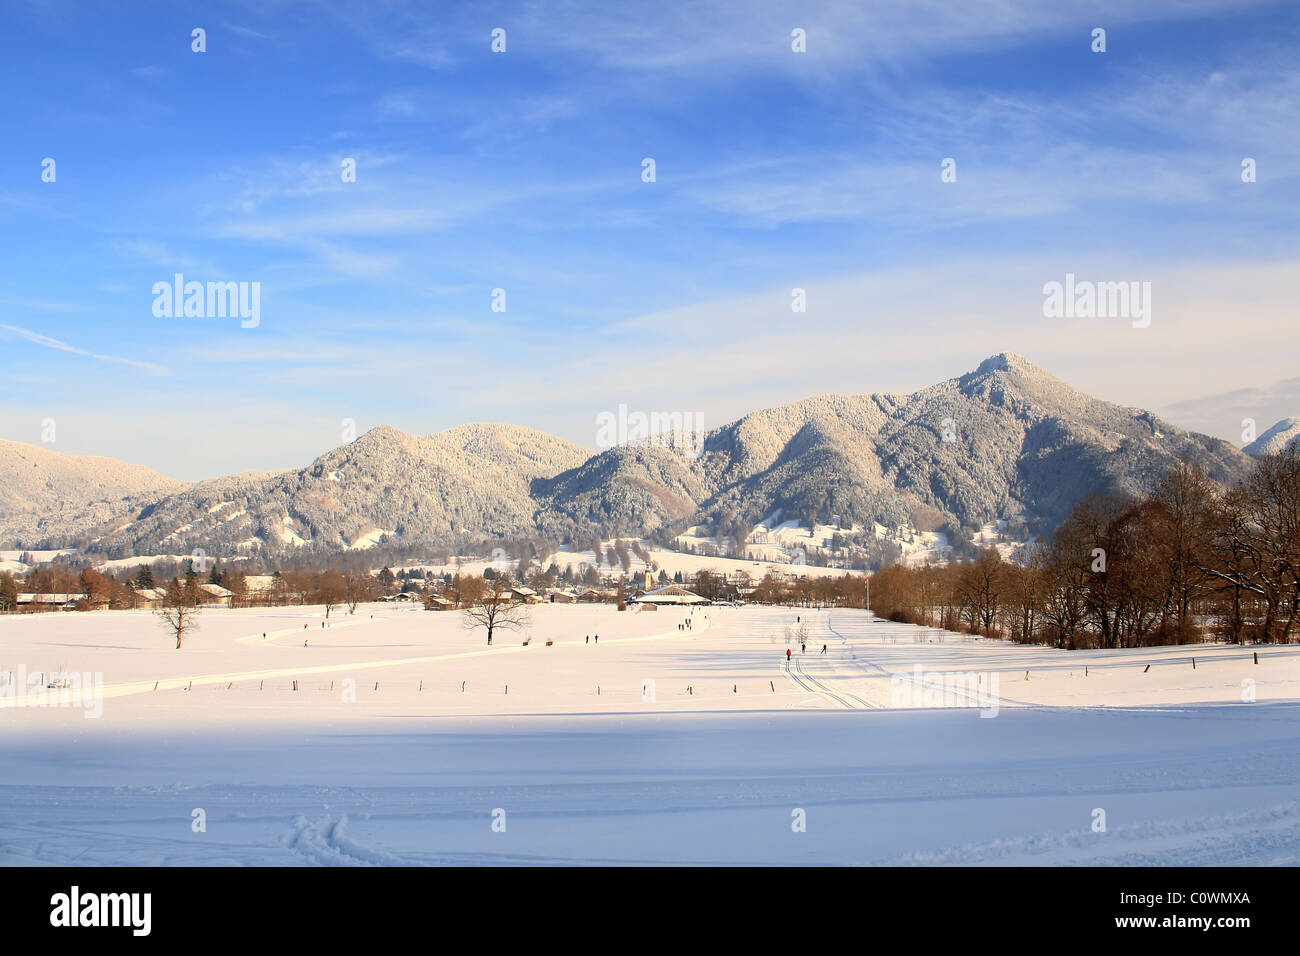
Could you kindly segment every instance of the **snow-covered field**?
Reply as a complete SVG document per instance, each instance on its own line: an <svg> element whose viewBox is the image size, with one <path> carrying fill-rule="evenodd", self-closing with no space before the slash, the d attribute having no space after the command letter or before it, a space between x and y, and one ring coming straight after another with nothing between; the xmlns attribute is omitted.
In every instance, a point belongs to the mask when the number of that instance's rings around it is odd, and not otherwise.
<svg viewBox="0 0 1300 956"><path fill-rule="evenodd" d="M1300 646L1244 648L1208 646L1072 653L1010 645L875 620L862 611L758 608L618 612L612 606L539 606L525 630L500 634L491 649L453 613L375 605L323 619L322 608L208 609L180 652L148 611L0 617L0 673L75 672L97 675L103 690L88 706L49 707L40 693L0 695L0 861L11 864L756 863L1196 864L1300 863ZM808 652L786 642L798 616L807 627Z"/></svg>

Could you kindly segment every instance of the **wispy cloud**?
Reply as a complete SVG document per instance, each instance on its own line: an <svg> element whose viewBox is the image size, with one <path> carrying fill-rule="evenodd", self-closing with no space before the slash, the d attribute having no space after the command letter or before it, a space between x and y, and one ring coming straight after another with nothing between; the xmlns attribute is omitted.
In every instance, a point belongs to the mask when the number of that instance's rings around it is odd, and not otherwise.
<svg viewBox="0 0 1300 956"><path fill-rule="evenodd" d="M239 35L259 39L271 39L268 35L248 27L227 22L224 24L225 28Z"/></svg>
<svg viewBox="0 0 1300 956"><path fill-rule="evenodd" d="M145 369L160 374L168 374L169 370L162 366L138 360L102 354L68 344L57 339L26 329L6 324L0 324L0 329L42 347L87 357L100 361Z"/></svg>

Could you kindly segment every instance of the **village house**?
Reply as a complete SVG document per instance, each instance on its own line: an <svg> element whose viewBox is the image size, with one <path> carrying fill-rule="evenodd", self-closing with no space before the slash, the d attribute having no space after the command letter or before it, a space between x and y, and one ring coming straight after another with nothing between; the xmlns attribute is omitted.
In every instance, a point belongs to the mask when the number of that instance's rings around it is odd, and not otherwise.
<svg viewBox="0 0 1300 956"><path fill-rule="evenodd" d="M226 606L232 606L233 592L219 585L211 584L203 584L198 587L200 594L199 601L204 604L216 604Z"/></svg>
<svg viewBox="0 0 1300 956"><path fill-rule="evenodd" d="M542 603L542 600L535 590L524 586L516 586L511 589L510 597L515 601L527 604L537 604Z"/></svg>
<svg viewBox="0 0 1300 956"><path fill-rule="evenodd" d="M27 592L19 592L16 597L16 607L29 610L71 610L75 609L77 601L84 598L85 594L63 593L39 594Z"/></svg>
<svg viewBox="0 0 1300 956"><path fill-rule="evenodd" d="M163 602L166 596L166 589L158 587L151 588L137 588L134 592L141 606L149 609L156 610L162 607Z"/></svg>

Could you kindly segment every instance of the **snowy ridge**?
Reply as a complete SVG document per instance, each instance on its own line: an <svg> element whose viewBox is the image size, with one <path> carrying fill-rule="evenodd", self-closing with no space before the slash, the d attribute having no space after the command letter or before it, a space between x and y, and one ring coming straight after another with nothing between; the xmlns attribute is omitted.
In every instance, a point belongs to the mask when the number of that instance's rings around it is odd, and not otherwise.
<svg viewBox="0 0 1300 956"><path fill-rule="evenodd" d="M705 537L747 537L775 511L804 528L872 529L855 543L866 551L885 541L907 554L947 547L936 532L944 525L978 528L1009 521L1033 534L1048 533L1086 493L1143 493L1180 458L1197 463L1214 479L1228 486L1247 474L1250 458L1224 441L1179 429L1142 410L1104 402L1073 389L1020 356L1004 353L988 358L972 372L908 394L826 395L759 411L707 433L698 458L681 449L622 445L593 455L578 445L518 425L468 424L423 437L381 425L298 470L233 475L179 488L145 482L149 503L132 514L108 507L70 524L90 540L89 549L108 558L202 549L211 555L313 548L374 547L389 538L423 544L447 544L463 534L480 537L547 536L554 540L641 536L705 525ZM51 498L30 492L36 504L20 524L25 534L53 524Z"/></svg>
<svg viewBox="0 0 1300 956"><path fill-rule="evenodd" d="M1300 418L1288 417L1276 423L1242 449L1245 453L1255 457L1267 454L1277 454L1296 443L1300 436Z"/></svg>
<svg viewBox="0 0 1300 956"><path fill-rule="evenodd" d="M62 454L41 447L0 439L0 543L22 543L26 548L51 538L61 545L63 539L83 535L92 527L129 515L169 494L183 490L187 484L161 475L145 467L102 457Z"/></svg>

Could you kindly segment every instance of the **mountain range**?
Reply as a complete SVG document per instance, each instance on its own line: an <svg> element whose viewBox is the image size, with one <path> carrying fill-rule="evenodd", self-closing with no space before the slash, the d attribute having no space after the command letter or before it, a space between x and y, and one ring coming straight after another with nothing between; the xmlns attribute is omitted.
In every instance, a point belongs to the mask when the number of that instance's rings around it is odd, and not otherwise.
<svg viewBox="0 0 1300 956"><path fill-rule="evenodd" d="M1004 353L983 361L974 371L909 394L827 395L758 411L707 433L700 446L620 445L597 453L545 433L514 425L472 423L423 437L380 425L304 467L272 473L248 472L187 484L109 459L67 456L12 442L0 443L0 542L21 547L76 546L109 558L159 553L270 554L306 546L327 551L370 547L385 540L416 545L450 544L462 535L477 539L541 535L557 540L672 533L696 525L717 529L752 527L779 509L784 519L905 525L922 513L968 527L999 519L1020 519L1031 531L1049 532L1081 497L1093 492L1142 493L1179 459L1192 460L1223 485L1233 484L1249 471L1251 456L1220 439L1182 430L1145 411L1105 402L1070 387L1020 356Z"/></svg>

